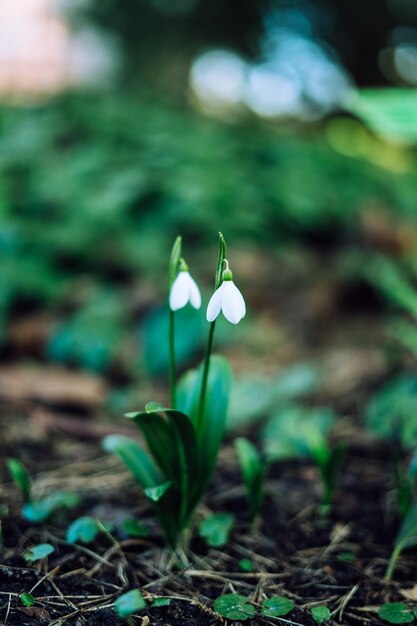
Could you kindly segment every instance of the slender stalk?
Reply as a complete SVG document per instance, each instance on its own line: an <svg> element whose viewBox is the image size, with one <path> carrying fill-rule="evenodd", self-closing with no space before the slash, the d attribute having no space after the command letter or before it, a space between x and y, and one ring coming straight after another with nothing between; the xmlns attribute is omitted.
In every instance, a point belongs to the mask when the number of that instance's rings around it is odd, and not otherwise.
<svg viewBox="0 0 417 626"><path fill-rule="evenodd" d="M384 576L384 581L388 581L391 580L397 561L402 550L402 548L401 544L398 544L398 545L394 547Z"/></svg>
<svg viewBox="0 0 417 626"><path fill-rule="evenodd" d="M215 319L210 325L204 360L199 402L197 418L197 433L200 434L204 418L205 400L208 378L215 326ZM215 289L219 288L222 282L222 278L223 264L225 260L227 252L226 244L223 236L221 232L219 232L219 251L216 269L215 282Z"/></svg>
<svg viewBox="0 0 417 626"><path fill-rule="evenodd" d="M172 408L176 408L176 370L175 347L175 315L174 311L170 310L169 315L169 370L170 384L171 402Z"/></svg>
<svg viewBox="0 0 417 626"><path fill-rule="evenodd" d="M176 408L176 371L175 348L175 320L174 313L170 307L169 312L169 374L170 382L171 402L172 408ZM179 235L175 240L171 252L169 266L169 290L171 290L174 282L178 274L179 267L181 260L182 244L182 240Z"/></svg>
<svg viewBox="0 0 417 626"><path fill-rule="evenodd" d="M210 362L211 353L212 351L213 339L215 327L215 321L210 323L210 327L206 346L203 369L198 410L197 428L197 432L201 432L201 428L204 417L205 401L207 386Z"/></svg>
<svg viewBox="0 0 417 626"><path fill-rule="evenodd" d="M396 486L396 495L398 510L401 518L404 518L407 512L410 507L412 495L412 488L409 481L405 475L405 472L400 460L398 449L395 449L392 454L392 458L394 466L394 471Z"/></svg>

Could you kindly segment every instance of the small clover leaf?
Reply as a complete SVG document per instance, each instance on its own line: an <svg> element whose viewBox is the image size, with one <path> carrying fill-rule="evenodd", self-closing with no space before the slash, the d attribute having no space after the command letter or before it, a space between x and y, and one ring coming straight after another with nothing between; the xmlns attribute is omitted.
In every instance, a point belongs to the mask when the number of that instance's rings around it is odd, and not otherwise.
<svg viewBox="0 0 417 626"><path fill-rule="evenodd" d="M43 544L39 544L29 549L23 554L23 558L27 561L31 563L45 558L49 555L55 551L54 547L50 544L47 543Z"/></svg>
<svg viewBox="0 0 417 626"><path fill-rule="evenodd" d="M56 511L61 508L72 508L78 505L80 499L78 495L70 492L64 492L58 491L38 501L25 503L22 509L23 517L28 521L34 523L41 523L47 519Z"/></svg>
<svg viewBox="0 0 417 626"><path fill-rule="evenodd" d="M313 619L319 624L321 624L326 621L329 620L331 615L329 610L327 606L322 605L320 606L316 606L311 608L311 611Z"/></svg>
<svg viewBox="0 0 417 626"><path fill-rule="evenodd" d="M404 603L400 602L394 602L392 603L386 603L381 606L378 611L378 616L382 619L392 624L410 623L414 621L414 617L411 611Z"/></svg>
<svg viewBox="0 0 417 626"><path fill-rule="evenodd" d="M234 523L234 519L232 515L225 513L221 513L219 514L214 514L207 518L200 524L199 531L200 536L203 537L207 545L213 547L223 547L227 542Z"/></svg>
<svg viewBox="0 0 417 626"><path fill-rule="evenodd" d="M114 604L114 608L119 617L123 619L130 616L134 612L146 608L146 602L141 593L138 589L134 589L122 595L116 600Z"/></svg>
<svg viewBox="0 0 417 626"><path fill-rule="evenodd" d="M294 609L295 605L293 601L283 596L273 596L273 597L264 601L262 608L262 615L269 617L278 617L283 616L287 614Z"/></svg>
<svg viewBox="0 0 417 626"><path fill-rule="evenodd" d="M84 516L79 518L78 518L71 523L67 530L66 539L69 543L91 543L103 529L102 525L95 519L89 516Z"/></svg>
<svg viewBox="0 0 417 626"><path fill-rule="evenodd" d="M159 607L168 606L171 604L171 599L167 597L156 597L158 598L154 598L151 604L151 608L155 608Z"/></svg>
<svg viewBox="0 0 417 626"><path fill-rule="evenodd" d="M239 561L239 567L241 571L249 573L253 571L253 563L250 559L246 558L244 558Z"/></svg>
<svg viewBox="0 0 417 626"><path fill-rule="evenodd" d="M214 608L217 613L226 619L243 621L254 617L256 612L255 607L248 603L248 599L240 594L233 593L223 595L217 598L214 604Z"/></svg>
<svg viewBox="0 0 417 626"><path fill-rule="evenodd" d="M21 601L24 606L29 608L30 607L35 603L35 598L31 594L27 592L24 592L18 595Z"/></svg>
<svg viewBox="0 0 417 626"><path fill-rule="evenodd" d="M138 520L134 518L126 518L122 524L122 528L124 532L127 536L132 537L145 537L149 535L149 530L147 526Z"/></svg>

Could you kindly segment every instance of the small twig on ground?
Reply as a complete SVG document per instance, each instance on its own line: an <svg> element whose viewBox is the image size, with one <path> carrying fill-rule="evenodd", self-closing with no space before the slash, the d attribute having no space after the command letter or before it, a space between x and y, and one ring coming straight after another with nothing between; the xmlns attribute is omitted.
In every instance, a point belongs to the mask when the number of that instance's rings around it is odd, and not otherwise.
<svg viewBox="0 0 417 626"><path fill-rule="evenodd" d="M5 625L7 622L11 607L11 603L12 595L13 594L9 593L9 597L7 607L4 623Z"/></svg>
<svg viewBox="0 0 417 626"><path fill-rule="evenodd" d="M342 620L344 611L347 606L352 598L358 590L360 586L361 585L357 584L350 590L350 592L343 597L342 596L341 601L338 607L331 613L336 615L337 611L339 615L339 619Z"/></svg>
<svg viewBox="0 0 417 626"><path fill-rule="evenodd" d="M59 565L49 572L48 572L41 578L35 584L30 590L29 593L32 594L35 589L39 586L46 580L50 582L55 574L59 571L60 567Z"/></svg>

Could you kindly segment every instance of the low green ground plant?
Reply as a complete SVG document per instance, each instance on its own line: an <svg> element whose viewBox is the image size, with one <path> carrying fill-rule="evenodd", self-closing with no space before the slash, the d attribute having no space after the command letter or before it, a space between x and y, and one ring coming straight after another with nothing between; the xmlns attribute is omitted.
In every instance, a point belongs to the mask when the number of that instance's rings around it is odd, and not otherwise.
<svg viewBox="0 0 417 626"><path fill-rule="evenodd" d="M345 450L344 442L331 443L330 434L336 422L336 414L328 408L322 408L308 409L294 404L278 410L267 422L263 431L264 451L269 461L275 461L296 458L309 458L316 464L322 483L321 510L327 512L332 502L337 486L338 475Z"/></svg>
<svg viewBox="0 0 417 626"><path fill-rule="evenodd" d="M256 518L260 513L264 498L265 492L265 483L268 466L268 461L262 457L255 446L246 438L240 437L235 440L235 446L237 455L241 469L243 481L244 482L248 504L250 522L253 524Z"/></svg>
<svg viewBox="0 0 417 626"><path fill-rule="evenodd" d="M80 499L77 493L66 491L56 491L39 498L33 497L32 490L32 481L26 468L22 462L18 459L11 457L6 460L6 464L11 477L21 492L23 501L22 512L23 517L28 521L32 523L42 523L49 519L53 514L60 510L73 508L79 504Z"/></svg>

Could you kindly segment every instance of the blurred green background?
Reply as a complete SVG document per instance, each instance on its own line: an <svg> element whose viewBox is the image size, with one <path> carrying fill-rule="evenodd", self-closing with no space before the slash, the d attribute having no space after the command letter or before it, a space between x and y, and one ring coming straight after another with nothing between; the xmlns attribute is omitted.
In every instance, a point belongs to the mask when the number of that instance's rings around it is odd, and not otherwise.
<svg viewBox="0 0 417 626"><path fill-rule="evenodd" d="M316 374L335 370L322 351L340 349L341 365L364 362L363 375L385 376L388 370L413 367L417 352L417 94L417 12L412 0L371 0L367 3L338 0L124 0L69 0L54 2L32 0L1 15L10 35L0 49L0 337L1 343L0 392L7 395L9 375L17 381L23 370L39 370L46 385L51 374L48 364L96 374L106 379L105 405L115 412L149 399L149 388L166 394L167 269L169 253L175 235L182 234L185 255L207 301L213 284L219 229L225 234L236 281L247 299L249 316L236 328L221 324L216 339L244 381L240 406L236 394L234 414L244 416L247 398L262 397L262 411L279 396L303 394L313 385ZM201 358L207 327L204 313L186 309L179 314L177 337L181 368ZM342 351L372 346L370 363L361 353ZM38 397L21 382L22 396ZM375 349L384 353L380 360L372 361Z"/></svg>

